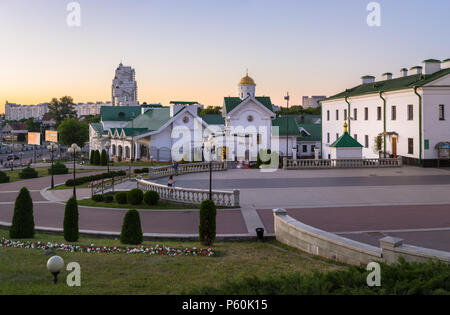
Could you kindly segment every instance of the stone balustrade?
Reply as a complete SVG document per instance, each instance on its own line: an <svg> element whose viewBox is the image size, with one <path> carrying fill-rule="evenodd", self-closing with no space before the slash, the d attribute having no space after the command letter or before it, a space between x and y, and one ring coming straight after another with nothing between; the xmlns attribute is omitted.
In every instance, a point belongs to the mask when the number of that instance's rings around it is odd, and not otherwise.
<svg viewBox="0 0 450 315"><path fill-rule="evenodd" d="M283 169L287 170L300 169L314 169L337 168L376 168L399 167L403 166L401 158L387 158L385 159L321 159L317 160L313 159L309 159L291 160L283 159Z"/></svg>
<svg viewBox="0 0 450 315"><path fill-rule="evenodd" d="M210 163L208 162L199 162L201 163L183 164L179 164L178 169L178 175L186 174L189 173L208 172L210 168ZM155 179L163 177L167 177L175 174L175 170L174 170L172 165L168 165L170 166L155 167L149 168L149 179ZM212 162L212 171L227 171L227 162Z"/></svg>
<svg viewBox="0 0 450 315"><path fill-rule="evenodd" d="M161 199L188 204L200 204L205 200L209 200L209 190L196 189L177 187L170 187L144 180L137 179L137 187L145 192L150 190L155 191L158 193ZM218 206L235 207L239 207L240 201L240 190L224 191L212 190L212 201Z"/></svg>

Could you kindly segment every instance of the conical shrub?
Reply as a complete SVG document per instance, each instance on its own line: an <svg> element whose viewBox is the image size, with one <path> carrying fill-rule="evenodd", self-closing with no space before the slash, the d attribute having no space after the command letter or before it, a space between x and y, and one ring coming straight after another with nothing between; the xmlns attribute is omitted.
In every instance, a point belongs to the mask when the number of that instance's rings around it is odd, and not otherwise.
<svg viewBox="0 0 450 315"><path fill-rule="evenodd" d="M69 242L74 242L78 241L79 237L79 233L78 222L79 218L77 200L73 197L68 200L65 208L65 212L63 226L64 231L63 232L65 240Z"/></svg>
<svg viewBox="0 0 450 315"><path fill-rule="evenodd" d="M33 202L28 189L24 186L20 191L15 203L12 225L9 230L10 238L33 238L35 230L33 211Z"/></svg>
<svg viewBox="0 0 450 315"><path fill-rule="evenodd" d="M139 213L137 210L132 209L127 212L124 218L122 229L120 237L121 244L137 245L143 243L143 235L142 231L140 218Z"/></svg>
<svg viewBox="0 0 450 315"><path fill-rule="evenodd" d="M210 246L215 241L216 235L216 206L212 200L206 200L202 202L200 209L200 213L199 236L199 240L202 244L206 246Z"/></svg>
<svg viewBox="0 0 450 315"><path fill-rule="evenodd" d="M101 159L99 150L95 150L94 163L94 165L100 165L101 161L99 160Z"/></svg>
<svg viewBox="0 0 450 315"><path fill-rule="evenodd" d="M103 166L107 166L108 162L108 156L106 150L102 150L101 155L101 165Z"/></svg>

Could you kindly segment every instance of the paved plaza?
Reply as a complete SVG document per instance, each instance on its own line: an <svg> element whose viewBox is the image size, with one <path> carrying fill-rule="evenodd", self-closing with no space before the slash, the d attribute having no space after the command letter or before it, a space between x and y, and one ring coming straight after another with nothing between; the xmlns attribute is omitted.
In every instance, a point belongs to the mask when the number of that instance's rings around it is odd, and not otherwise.
<svg viewBox="0 0 450 315"><path fill-rule="evenodd" d="M291 216L309 225L369 244L378 245L378 240L387 235L404 238L406 243L414 245L450 251L450 169L426 169L406 166L402 168L382 169L356 169L279 171L272 173L263 173L258 170L231 170L213 173L213 188L221 190L241 189L241 209L230 209L218 210L217 223L217 233L221 236L245 236L254 235L255 228L263 226L268 234L273 234L273 221L272 208L286 208ZM11 222L15 199L21 187L26 186L31 192L34 203L34 210L36 226L48 228L61 228L64 214L64 200L71 196L71 191L57 191L49 192L44 189L49 186L49 177L1 185L0 198L0 221L6 224ZM141 219L144 233L150 236L195 236L198 231L198 210L141 210ZM119 234L125 210L83 207L79 207L80 217L80 230L103 232ZM176 176L176 186L207 189L209 184L209 173L198 173ZM90 196L90 189L78 189L78 196L82 198ZM72 177L68 175L56 176L56 183L59 184ZM136 187L134 182L128 182L117 188L127 189ZM167 178L160 178L157 182L167 184Z"/></svg>

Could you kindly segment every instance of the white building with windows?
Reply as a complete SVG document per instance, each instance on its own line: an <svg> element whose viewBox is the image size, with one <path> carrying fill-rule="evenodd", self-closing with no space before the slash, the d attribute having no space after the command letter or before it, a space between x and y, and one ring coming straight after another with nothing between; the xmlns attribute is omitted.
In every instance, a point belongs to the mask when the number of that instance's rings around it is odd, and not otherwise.
<svg viewBox="0 0 450 315"><path fill-rule="evenodd" d="M364 76L360 85L346 90L322 101L322 142L323 158L331 158L331 146L342 134L342 126L344 122L348 122L348 131L351 136L364 146L362 154L364 158L376 158L385 153L389 156L394 157L401 156L405 163L427 166L433 166L437 164L438 151L434 148L440 143L450 141L450 59L442 61L430 59L423 61L422 66L412 67L409 72L404 67L396 79L391 73L383 73L383 80L377 82L373 76Z"/></svg>
<svg viewBox="0 0 450 315"><path fill-rule="evenodd" d="M112 102L113 106L138 106L137 83L135 77L135 71L132 67L126 66L124 66L121 62L115 72L115 76L112 83Z"/></svg>

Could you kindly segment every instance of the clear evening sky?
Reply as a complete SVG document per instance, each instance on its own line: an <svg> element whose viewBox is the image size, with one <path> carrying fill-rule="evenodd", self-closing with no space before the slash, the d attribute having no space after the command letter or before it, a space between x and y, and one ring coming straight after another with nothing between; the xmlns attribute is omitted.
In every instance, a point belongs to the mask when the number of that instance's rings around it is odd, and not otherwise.
<svg viewBox="0 0 450 315"><path fill-rule="evenodd" d="M369 27L366 22L368 0L167 0L81 0L81 27L69 28L66 23L68 0L0 0L0 113L4 110L5 101L26 104L35 104L65 95L73 96L76 102L111 100L111 85L115 69L120 61L135 68L138 82L139 101L167 103L171 100L195 100L207 105L222 105L224 96L237 96L237 85L247 68L257 84L257 95L270 95L275 104L284 104L283 97L287 90L292 96L292 103L300 104L302 95L330 95L348 87L359 84L361 75L372 74L379 78L383 72L393 72L396 77L402 67L413 67L426 58L450 59L450 18L450 0L379 0L381 7L381 27Z"/></svg>

